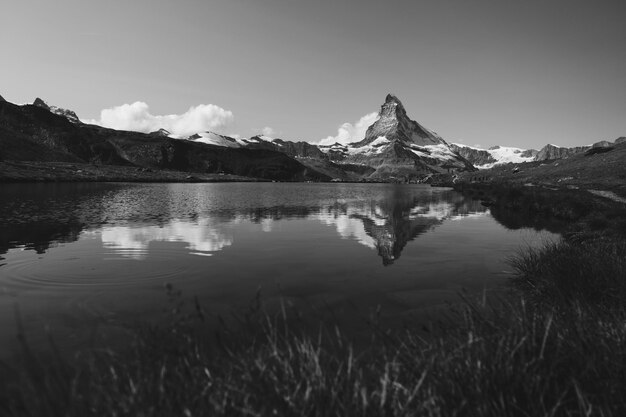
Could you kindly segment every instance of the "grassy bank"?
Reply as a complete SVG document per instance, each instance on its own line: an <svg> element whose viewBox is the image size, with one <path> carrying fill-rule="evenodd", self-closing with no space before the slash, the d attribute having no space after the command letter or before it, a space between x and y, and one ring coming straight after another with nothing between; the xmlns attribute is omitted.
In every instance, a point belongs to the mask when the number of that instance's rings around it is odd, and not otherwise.
<svg viewBox="0 0 626 417"><path fill-rule="evenodd" d="M496 416L624 415L626 408L623 393L626 388L626 315L622 307L598 311L596 305L584 303L569 307L543 308L522 298L491 303L471 301L451 312L445 328L433 329L433 333L412 331L392 335L373 328L370 347L357 351L352 348L348 337L328 328L313 336L286 325L284 318L266 316L257 322L256 335L226 334L210 343L183 326L138 331L132 349L121 353L105 351L91 353L72 365L59 359L42 361L25 353L18 374L2 387L1 414L20 416L67 416L276 415L299 416L359 415Z"/></svg>
<svg viewBox="0 0 626 417"><path fill-rule="evenodd" d="M520 226L531 227L535 225L546 226L551 224L556 225L559 232L564 232L566 240L576 236L580 239L594 239L600 237L607 237L626 238L626 205L591 193L586 190L558 189L539 187L530 187L517 184L503 183L457 183L454 188L465 195L482 201L484 205L489 206L495 218L509 226L515 226L506 223L520 222Z"/></svg>
<svg viewBox="0 0 626 417"><path fill-rule="evenodd" d="M189 302L186 310L177 305L169 325L137 327L126 351L102 350L86 353L69 363L52 349L48 359L30 353L26 340L17 362L4 366L0 390L0 415L15 416L275 416L626 416L626 264L626 234L615 228L624 219L619 207L602 201L573 199L590 210L561 207L559 212L576 214L563 241L537 250L528 250L509 260L516 271L516 288L498 298L467 296L437 323L397 332L372 324L367 345L355 347L350 336L334 326L303 322L291 312L264 313L259 305L242 315L239 325L223 325L216 334L203 331L207 317L198 304ZM524 195L515 198L532 202L532 198ZM524 211L524 205L510 205ZM502 208L508 204L500 197Z"/></svg>

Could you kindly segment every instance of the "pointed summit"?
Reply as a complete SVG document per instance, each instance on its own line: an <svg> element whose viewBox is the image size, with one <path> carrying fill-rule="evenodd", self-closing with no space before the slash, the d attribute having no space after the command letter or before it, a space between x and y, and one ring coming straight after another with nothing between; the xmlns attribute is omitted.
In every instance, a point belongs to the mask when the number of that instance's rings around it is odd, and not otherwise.
<svg viewBox="0 0 626 417"><path fill-rule="evenodd" d="M50 110L50 108L46 103L45 101L38 97L37 97L32 104L32 105L43 108L47 110Z"/></svg>
<svg viewBox="0 0 626 417"><path fill-rule="evenodd" d="M382 137L392 142L400 142L405 145L413 144L422 146L440 144L445 144L444 140L408 117L405 109L401 101L394 94L388 94L379 112L379 117L377 121L369 127L363 140L353 145L358 147L367 145Z"/></svg>
<svg viewBox="0 0 626 417"><path fill-rule="evenodd" d="M402 104L400 101L394 94L390 93L386 95L385 104L390 103L396 103L402 105Z"/></svg>
<svg viewBox="0 0 626 417"><path fill-rule="evenodd" d="M163 128L161 128L156 131L151 132L148 134L155 136L164 137L168 137L172 133L167 130Z"/></svg>
<svg viewBox="0 0 626 417"><path fill-rule="evenodd" d="M45 101L38 97L37 97L31 105L42 108L51 112L57 115L62 116L69 120L71 122L77 124L81 123L78 117L75 112L55 106L49 106Z"/></svg>

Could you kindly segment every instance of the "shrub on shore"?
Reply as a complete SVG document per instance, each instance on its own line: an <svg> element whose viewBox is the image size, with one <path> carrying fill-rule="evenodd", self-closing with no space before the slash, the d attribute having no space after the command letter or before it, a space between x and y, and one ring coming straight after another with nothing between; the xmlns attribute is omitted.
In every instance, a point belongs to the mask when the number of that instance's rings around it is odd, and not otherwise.
<svg viewBox="0 0 626 417"><path fill-rule="evenodd" d="M557 306L570 303L580 303L610 310L622 305L626 299L626 240L600 238L598 239L585 239L581 241L565 241L549 244L539 249L529 248L508 262L518 271L515 281L523 286L543 302Z"/></svg>

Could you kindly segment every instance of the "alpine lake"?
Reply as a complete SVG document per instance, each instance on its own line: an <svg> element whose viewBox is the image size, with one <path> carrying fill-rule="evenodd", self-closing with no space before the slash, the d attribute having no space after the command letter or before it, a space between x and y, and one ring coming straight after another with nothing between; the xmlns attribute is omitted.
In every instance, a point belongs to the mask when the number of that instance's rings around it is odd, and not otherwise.
<svg viewBox="0 0 626 417"><path fill-rule="evenodd" d="M435 318L446 304L458 302L462 294L501 291L509 289L511 269L506 260L525 247L536 247L559 238L559 234L510 222L493 215L487 207L452 190L421 185L323 183L187 183L157 184L115 183L62 183L54 184L0 184L0 359L12 356L21 347L16 334L23 333L32 348L45 348L51 336L61 349L77 349L124 342L128 323L159 322L171 314L173 303L198 303L209 317L227 317L238 314L259 299L267 310L289 307L312 317L332 317L348 332L366 328L372 316L395 327Z"/></svg>

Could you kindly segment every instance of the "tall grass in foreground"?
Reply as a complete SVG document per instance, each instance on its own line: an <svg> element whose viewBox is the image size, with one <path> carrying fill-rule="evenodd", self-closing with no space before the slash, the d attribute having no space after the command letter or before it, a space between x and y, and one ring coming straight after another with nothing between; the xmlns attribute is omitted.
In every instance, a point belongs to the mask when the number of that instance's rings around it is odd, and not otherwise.
<svg viewBox="0 0 626 417"><path fill-rule="evenodd" d="M599 238L579 241L573 240L551 243L540 249L527 248L521 255L512 258L509 262L518 272L516 281L545 303L557 306L574 303L584 303L586 308L592 307L611 311L626 304L626 240Z"/></svg>
<svg viewBox="0 0 626 417"><path fill-rule="evenodd" d="M107 351L93 352L71 366L60 359L44 363L25 351L22 364L10 380L3 380L0 395L0 414L10 416L417 416L626 416L626 315L623 308L615 308L612 314L601 315L580 306L564 314L527 303L520 297L509 301L469 301L450 312L452 320L444 331L425 338L414 332L392 334L373 330L371 344L358 352L338 329L327 328L312 336L290 328L285 316L258 315L256 334L247 337L222 335L218 342L206 343L184 324L178 323L176 328L145 328L137 333L132 349L121 353Z"/></svg>
<svg viewBox="0 0 626 417"><path fill-rule="evenodd" d="M187 314L181 314L181 303L176 304L173 323L163 327L145 326L136 330L130 348L123 351L102 350L84 354L70 364L53 350L48 360L29 352L26 340L20 362L0 367L0 416L435 416L625 416L626 412L626 242L618 239L583 239L552 244L538 250L528 250L510 261L519 274L516 280L527 289L496 300L465 298L463 303L450 308L448 319L427 331L390 332L373 325L368 346L355 349L350 338L333 325L320 326L316 332L294 324L288 313L263 314L260 308L254 308L245 315L240 328L226 328L210 338L194 321L201 322L205 315L197 302Z"/></svg>

